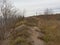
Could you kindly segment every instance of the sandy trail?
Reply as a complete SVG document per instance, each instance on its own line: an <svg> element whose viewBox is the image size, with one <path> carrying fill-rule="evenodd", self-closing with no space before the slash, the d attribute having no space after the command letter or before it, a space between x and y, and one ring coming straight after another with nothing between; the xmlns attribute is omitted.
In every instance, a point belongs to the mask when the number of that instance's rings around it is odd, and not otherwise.
<svg viewBox="0 0 60 45"><path fill-rule="evenodd" d="M33 41L34 42L33 45L45 45L45 42L43 40L39 39L38 40L38 36L40 36L40 32L38 32L39 29L37 27L33 27L35 28L32 28L32 34L31 38ZM38 31L36 31L36 30L37 30ZM41 34L42 34L42 33L41 32Z"/></svg>

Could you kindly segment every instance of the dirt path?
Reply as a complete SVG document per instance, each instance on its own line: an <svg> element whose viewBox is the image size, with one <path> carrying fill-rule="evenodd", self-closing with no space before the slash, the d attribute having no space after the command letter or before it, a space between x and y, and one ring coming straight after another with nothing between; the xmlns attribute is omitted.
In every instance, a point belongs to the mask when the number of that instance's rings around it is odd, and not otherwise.
<svg viewBox="0 0 60 45"><path fill-rule="evenodd" d="M0 45L9 45L9 40L5 40L1 41L1 44Z"/></svg>
<svg viewBox="0 0 60 45"><path fill-rule="evenodd" d="M32 31L33 32L31 38L33 41L34 42L33 45L45 45L45 42L43 40L39 39L38 40L38 36L40 36L40 32L37 31L41 29L36 28L38 27L34 27L33 26Z"/></svg>
<svg viewBox="0 0 60 45"><path fill-rule="evenodd" d="M19 29L23 27L29 28L29 33L31 33L31 37L30 37L33 42L33 45L45 45L45 42L42 40L37 38L42 35L41 30L37 27L32 27L24 25L23 25L18 27L15 29Z"/></svg>

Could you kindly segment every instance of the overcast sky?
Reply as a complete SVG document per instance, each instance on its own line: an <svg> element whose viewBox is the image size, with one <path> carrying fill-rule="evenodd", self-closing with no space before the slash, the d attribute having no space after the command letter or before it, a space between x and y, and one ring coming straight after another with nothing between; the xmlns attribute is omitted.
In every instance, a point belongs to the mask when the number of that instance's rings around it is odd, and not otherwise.
<svg viewBox="0 0 60 45"><path fill-rule="evenodd" d="M59 7L60 9L60 0L12 0L14 1L14 5L19 9L22 10L26 9L25 10L27 16L33 15L37 12L35 11L39 12L40 11L41 12L47 8L49 8L53 9L57 11L60 11Z"/></svg>

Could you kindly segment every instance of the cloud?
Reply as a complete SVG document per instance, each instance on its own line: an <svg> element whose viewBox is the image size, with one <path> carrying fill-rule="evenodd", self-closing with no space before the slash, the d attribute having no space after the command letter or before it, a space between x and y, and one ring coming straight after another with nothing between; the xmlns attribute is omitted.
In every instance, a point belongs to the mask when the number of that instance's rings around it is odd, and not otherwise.
<svg viewBox="0 0 60 45"><path fill-rule="evenodd" d="M60 1L58 0L14 0L14 3L16 7L23 10L24 9L28 10L27 11L27 14L33 14L31 15L35 14L35 13L37 9L42 10L47 9L45 8L50 8L54 9L59 8L60 6ZM57 9L57 10L58 10L59 9Z"/></svg>

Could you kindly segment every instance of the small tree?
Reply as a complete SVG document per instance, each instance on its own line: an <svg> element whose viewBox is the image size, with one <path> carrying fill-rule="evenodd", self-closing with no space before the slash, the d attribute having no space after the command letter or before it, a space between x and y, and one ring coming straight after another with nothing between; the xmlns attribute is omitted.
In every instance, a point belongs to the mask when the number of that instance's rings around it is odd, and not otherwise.
<svg viewBox="0 0 60 45"><path fill-rule="evenodd" d="M2 2L0 9L1 7L1 12L3 16L2 23L1 21L2 24L0 26L0 38L3 40L7 38L10 33L11 30L9 29L15 25L17 19L16 16L13 15L17 15L17 11L18 12L13 6L10 2L9 0L2 0L2 1L1 4Z"/></svg>
<svg viewBox="0 0 60 45"><path fill-rule="evenodd" d="M48 9L48 7L44 12L45 15L53 14L52 9Z"/></svg>

